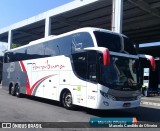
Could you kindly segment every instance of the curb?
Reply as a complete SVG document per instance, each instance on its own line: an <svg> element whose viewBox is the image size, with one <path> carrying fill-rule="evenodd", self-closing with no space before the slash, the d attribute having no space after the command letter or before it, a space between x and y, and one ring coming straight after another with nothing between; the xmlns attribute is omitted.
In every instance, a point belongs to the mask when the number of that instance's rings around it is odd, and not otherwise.
<svg viewBox="0 0 160 131"><path fill-rule="evenodd" d="M142 105L146 105L159 106L160 108L160 103L147 102L141 102Z"/></svg>

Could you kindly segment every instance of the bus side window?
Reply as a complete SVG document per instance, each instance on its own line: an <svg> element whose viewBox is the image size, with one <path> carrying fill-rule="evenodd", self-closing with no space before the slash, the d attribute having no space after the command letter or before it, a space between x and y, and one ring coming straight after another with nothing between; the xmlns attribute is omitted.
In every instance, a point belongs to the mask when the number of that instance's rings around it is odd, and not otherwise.
<svg viewBox="0 0 160 131"><path fill-rule="evenodd" d="M71 53L71 40L70 36L65 36L67 37L63 37L62 39L59 39L58 43L58 47L60 51L60 54L63 55L70 55Z"/></svg>
<svg viewBox="0 0 160 131"><path fill-rule="evenodd" d="M44 53L45 55L45 48L44 43L40 43L42 44L33 45L28 47L27 50L27 55L28 59L32 59L41 58L45 57Z"/></svg>
<svg viewBox="0 0 160 131"><path fill-rule="evenodd" d="M57 46L56 43L57 45L56 40L52 40L45 43L45 56L55 56L59 55L59 51Z"/></svg>
<svg viewBox="0 0 160 131"><path fill-rule="evenodd" d="M94 45L91 35L87 32L79 32L81 33L77 33L71 36L72 50L73 53L79 51L83 50L85 48L89 47L93 47Z"/></svg>
<svg viewBox="0 0 160 131"><path fill-rule="evenodd" d="M66 55L72 54L71 53L71 42L70 42L71 40L69 36L66 36L64 37L53 40L48 41L45 45L45 57L46 55L51 56Z"/></svg>
<svg viewBox="0 0 160 131"><path fill-rule="evenodd" d="M87 53L86 52L82 52L80 53L76 53L72 55L73 61L74 70L77 75L82 78L85 79L87 78Z"/></svg>

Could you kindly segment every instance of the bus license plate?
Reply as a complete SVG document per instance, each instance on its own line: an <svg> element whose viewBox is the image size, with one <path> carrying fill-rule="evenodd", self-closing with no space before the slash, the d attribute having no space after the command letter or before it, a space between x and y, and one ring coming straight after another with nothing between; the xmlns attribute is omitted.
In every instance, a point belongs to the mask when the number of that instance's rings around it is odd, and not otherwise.
<svg viewBox="0 0 160 131"><path fill-rule="evenodd" d="M130 107L131 105L131 103L125 103L124 102L123 107Z"/></svg>

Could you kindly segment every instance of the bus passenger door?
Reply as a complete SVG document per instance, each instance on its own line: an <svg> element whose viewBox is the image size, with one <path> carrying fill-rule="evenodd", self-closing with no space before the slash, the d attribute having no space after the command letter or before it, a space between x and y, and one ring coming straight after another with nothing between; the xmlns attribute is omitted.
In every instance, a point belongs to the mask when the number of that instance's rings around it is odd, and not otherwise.
<svg viewBox="0 0 160 131"><path fill-rule="evenodd" d="M72 55L73 61L73 72L71 72L70 77L71 75L70 80L70 87L72 88L73 94L73 104L84 106L86 106L86 92L87 88L86 90L87 76L87 53L85 52L79 52L77 53L76 53Z"/></svg>
<svg viewBox="0 0 160 131"><path fill-rule="evenodd" d="M94 108L96 107L97 103L97 97L98 93L97 95L98 91L97 86L98 86L97 82L98 78L98 69L97 56L97 52L95 51L92 51L88 52L88 74L87 72L88 76L87 89L87 107Z"/></svg>
<svg viewBox="0 0 160 131"><path fill-rule="evenodd" d="M45 81L44 82L43 86L44 94L44 98L55 100L57 100L57 97L59 85L59 71L46 71L45 73L45 77L47 77Z"/></svg>

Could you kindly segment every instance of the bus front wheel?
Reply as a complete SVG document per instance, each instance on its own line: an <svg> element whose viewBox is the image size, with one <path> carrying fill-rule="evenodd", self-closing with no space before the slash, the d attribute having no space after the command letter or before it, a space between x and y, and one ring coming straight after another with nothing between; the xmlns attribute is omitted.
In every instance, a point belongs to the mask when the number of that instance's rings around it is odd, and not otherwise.
<svg viewBox="0 0 160 131"><path fill-rule="evenodd" d="M67 109L73 109L72 98L72 96L70 92L69 91L65 91L62 96L62 102L63 106Z"/></svg>

